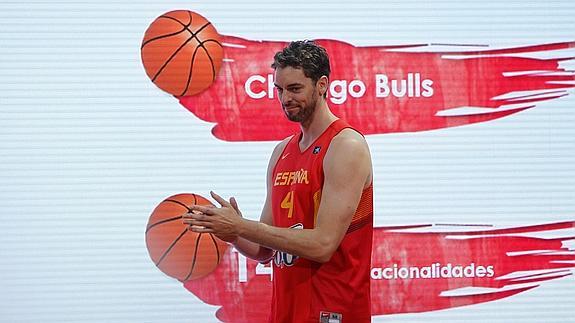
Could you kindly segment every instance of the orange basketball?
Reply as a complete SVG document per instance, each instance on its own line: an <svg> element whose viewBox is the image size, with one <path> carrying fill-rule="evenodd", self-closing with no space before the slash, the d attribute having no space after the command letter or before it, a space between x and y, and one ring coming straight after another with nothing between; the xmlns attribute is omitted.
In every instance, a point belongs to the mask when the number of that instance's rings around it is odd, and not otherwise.
<svg viewBox="0 0 575 323"><path fill-rule="evenodd" d="M151 259L158 268L167 275L182 281L191 280L203 277L215 270L228 246L225 242L220 240L210 233L198 233L188 230L188 226L183 223L183 215L190 212L189 205L213 205L210 201L196 194L183 193L171 196L162 201L154 210L149 219L146 229L146 244Z"/></svg>
<svg viewBox="0 0 575 323"><path fill-rule="evenodd" d="M183 10L177 10L163 14L151 23L144 35L141 48L141 58L148 77L161 89L173 95L179 96L194 95L206 89L214 82L222 63L223 51L220 36L212 24L202 16L191 11Z"/></svg>

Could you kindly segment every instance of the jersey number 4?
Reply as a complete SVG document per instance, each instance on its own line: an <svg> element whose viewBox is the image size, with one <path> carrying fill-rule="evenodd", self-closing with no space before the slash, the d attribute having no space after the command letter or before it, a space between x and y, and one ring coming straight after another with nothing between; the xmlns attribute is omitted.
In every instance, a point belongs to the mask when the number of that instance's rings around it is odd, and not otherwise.
<svg viewBox="0 0 575 323"><path fill-rule="evenodd" d="M288 218L292 218L293 217L294 203L294 199L295 191L289 191L285 196L282 201L280 205L281 209L287 209L288 211ZM321 190L319 190L314 193L313 197L314 207L314 223L318 211L321 198Z"/></svg>

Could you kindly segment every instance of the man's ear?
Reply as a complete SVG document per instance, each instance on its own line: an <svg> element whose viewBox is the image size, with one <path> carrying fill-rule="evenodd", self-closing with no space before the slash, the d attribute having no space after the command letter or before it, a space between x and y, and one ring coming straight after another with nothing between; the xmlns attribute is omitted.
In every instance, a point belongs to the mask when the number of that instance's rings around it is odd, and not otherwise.
<svg viewBox="0 0 575 323"><path fill-rule="evenodd" d="M329 82L328 77L324 75L319 78L317 82L317 86L320 94L320 96L324 96L328 89L328 86Z"/></svg>

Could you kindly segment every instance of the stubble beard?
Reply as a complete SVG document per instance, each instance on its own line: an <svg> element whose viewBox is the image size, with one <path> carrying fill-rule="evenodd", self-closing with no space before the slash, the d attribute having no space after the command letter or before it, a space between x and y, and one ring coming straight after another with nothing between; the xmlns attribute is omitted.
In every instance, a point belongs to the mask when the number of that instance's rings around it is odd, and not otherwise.
<svg viewBox="0 0 575 323"><path fill-rule="evenodd" d="M318 99L315 95L314 95L307 105L303 106L300 106L300 110L295 114L289 114L284 107L284 112L286 116L289 120L293 122L304 123L309 123L310 120L312 116L315 111Z"/></svg>

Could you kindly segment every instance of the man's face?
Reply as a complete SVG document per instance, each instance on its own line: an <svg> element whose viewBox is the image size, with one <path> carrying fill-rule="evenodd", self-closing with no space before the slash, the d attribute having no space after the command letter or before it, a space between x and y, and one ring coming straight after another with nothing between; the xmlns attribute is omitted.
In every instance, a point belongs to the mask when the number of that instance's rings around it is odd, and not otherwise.
<svg viewBox="0 0 575 323"><path fill-rule="evenodd" d="M302 69L287 66L284 68L277 68L275 71L275 80L274 82L281 105L286 117L291 121L303 123L309 120L315 109L318 101L319 95L316 85L311 78L306 77Z"/></svg>

